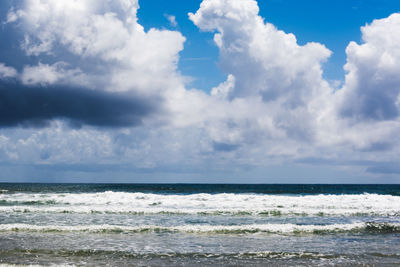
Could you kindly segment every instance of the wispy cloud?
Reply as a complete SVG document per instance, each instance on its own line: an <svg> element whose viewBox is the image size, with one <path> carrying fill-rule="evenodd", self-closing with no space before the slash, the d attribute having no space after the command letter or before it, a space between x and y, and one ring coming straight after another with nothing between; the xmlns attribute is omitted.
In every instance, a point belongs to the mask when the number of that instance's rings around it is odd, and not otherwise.
<svg viewBox="0 0 400 267"><path fill-rule="evenodd" d="M169 22L171 26L176 27L178 26L178 24L176 20L176 17L173 15L168 14L164 14L164 15L167 19Z"/></svg>

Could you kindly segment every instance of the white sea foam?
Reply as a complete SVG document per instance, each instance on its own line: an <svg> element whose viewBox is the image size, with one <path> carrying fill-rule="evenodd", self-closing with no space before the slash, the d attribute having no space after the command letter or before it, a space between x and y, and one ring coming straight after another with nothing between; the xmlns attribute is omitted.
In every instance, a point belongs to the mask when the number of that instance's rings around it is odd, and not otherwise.
<svg viewBox="0 0 400 267"><path fill-rule="evenodd" d="M33 194L29 193L0 194L0 212L40 212L103 213L140 213L151 214L155 213L216 214L285 215L289 214L306 215L337 215L341 216L354 215L373 215L396 216L400 215L400 196L371 194L351 195L306 195L302 196L284 195L238 194L205 194L171 195L140 193L113 192L109 191L100 193Z"/></svg>
<svg viewBox="0 0 400 267"><path fill-rule="evenodd" d="M310 225L282 224L260 224L238 225L210 225L196 224L172 226L145 225L135 226L130 226L110 225L106 224L100 225L41 225L19 224L0 224L0 231L3 232L11 231L16 232L20 231L39 232L77 232L100 233L135 233L158 232L172 232L195 233L213 233L230 234L253 233L280 233L284 234L297 233L324 233L369 231L374 232L394 232L398 233L400 230L400 224L392 223L351 223L349 224Z"/></svg>

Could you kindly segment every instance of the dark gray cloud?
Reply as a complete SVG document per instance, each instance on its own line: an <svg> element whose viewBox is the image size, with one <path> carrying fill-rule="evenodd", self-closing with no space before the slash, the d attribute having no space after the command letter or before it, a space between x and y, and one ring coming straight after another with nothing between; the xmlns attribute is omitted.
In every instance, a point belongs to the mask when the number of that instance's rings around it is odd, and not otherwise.
<svg viewBox="0 0 400 267"><path fill-rule="evenodd" d="M213 142L213 147L214 151L230 152L235 150L239 148L239 145L235 144L230 144L218 142Z"/></svg>
<svg viewBox="0 0 400 267"><path fill-rule="evenodd" d="M155 112L158 108L159 104L156 99L147 99L126 93L113 93L83 88L78 88L63 86L26 86L16 82L3 82L0 82L0 127L13 127L17 126L28 127L43 127L48 126L51 120L58 119L63 119L68 121L72 127L80 127L83 125L88 125L102 127L123 127L140 125L143 118Z"/></svg>
<svg viewBox="0 0 400 267"><path fill-rule="evenodd" d="M369 144L366 148L361 150L361 151L370 152L385 151L389 150L393 148L393 144L389 142L376 142Z"/></svg>
<svg viewBox="0 0 400 267"><path fill-rule="evenodd" d="M338 166L348 166L352 165L357 166L366 166L373 165L378 163L377 161L365 160L355 160L335 159L323 158L305 157L307 158L303 158L292 161L295 163L305 164L314 165Z"/></svg>
<svg viewBox="0 0 400 267"><path fill-rule="evenodd" d="M387 163L379 164L374 166L368 167L366 171L370 173L379 174L392 174L399 175L400 173L400 163L398 162L394 162L392 163Z"/></svg>
<svg viewBox="0 0 400 267"><path fill-rule="evenodd" d="M395 119L399 116L399 112L396 105L395 101L397 98L398 91L397 88L385 88L385 85L378 88L360 88L355 96L346 100L340 114L344 117L354 117L360 120L391 120Z"/></svg>
<svg viewBox="0 0 400 267"><path fill-rule="evenodd" d="M366 172L370 173L379 174L400 174L400 162L383 162L368 160L346 160L334 159L312 158L302 158L293 162L298 163L312 165L338 166L361 166L366 168Z"/></svg>

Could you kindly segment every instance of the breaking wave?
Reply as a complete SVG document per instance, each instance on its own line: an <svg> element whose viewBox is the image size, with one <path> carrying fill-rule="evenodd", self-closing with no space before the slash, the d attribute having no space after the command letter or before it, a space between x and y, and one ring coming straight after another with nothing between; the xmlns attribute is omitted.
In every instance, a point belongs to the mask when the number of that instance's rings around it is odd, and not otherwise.
<svg viewBox="0 0 400 267"><path fill-rule="evenodd" d="M100 225L79 225L71 226L49 225L11 224L4 224L0 225L0 232L39 232L43 233L60 232L82 232L102 234L129 233L166 233L223 234L245 234L260 233L283 234L318 234L343 233L347 232L352 233L400 233L400 224L392 223L382 223L369 222L365 223L340 224L322 225L307 225L285 224L264 224L242 225L199 225L194 224L190 225L170 226L145 225L137 226Z"/></svg>
<svg viewBox="0 0 400 267"><path fill-rule="evenodd" d="M269 216L292 215L323 216L350 216L359 215L400 216L400 196L371 194L351 195L272 195L250 194L211 194L167 195L144 193L108 192L96 193L35 194L29 193L0 194L0 212L19 212L70 213L101 213L152 214L188 214L221 215L252 215Z"/></svg>

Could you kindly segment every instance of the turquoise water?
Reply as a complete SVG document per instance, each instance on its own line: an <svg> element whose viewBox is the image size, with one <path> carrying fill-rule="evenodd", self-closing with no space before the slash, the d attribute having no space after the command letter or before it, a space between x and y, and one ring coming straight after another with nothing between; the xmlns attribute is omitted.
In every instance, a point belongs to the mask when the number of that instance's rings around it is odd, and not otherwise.
<svg viewBox="0 0 400 267"><path fill-rule="evenodd" d="M283 265L288 266L309 265L314 266L362 264L396 266L400 265L400 185L214 185L172 184L0 184L0 263L9 264L123 266L129 265L176 266L233 265L248 266Z"/></svg>

